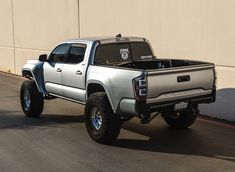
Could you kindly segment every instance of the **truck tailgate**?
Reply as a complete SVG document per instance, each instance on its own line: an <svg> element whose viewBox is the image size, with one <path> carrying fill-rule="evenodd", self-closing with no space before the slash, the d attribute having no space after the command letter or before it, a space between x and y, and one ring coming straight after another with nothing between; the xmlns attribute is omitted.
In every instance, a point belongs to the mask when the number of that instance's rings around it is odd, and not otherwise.
<svg viewBox="0 0 235 172"><path fill-rule="evenodd" d="M203 65L190 67L176 68L168 69L164 69L156 71L149 71L147 76L148 84L147 99L147 103L153 103L169 101L180 99L188 98L210 94L211 95L214 82L214 65L209 64L207 65Z"/></svg>

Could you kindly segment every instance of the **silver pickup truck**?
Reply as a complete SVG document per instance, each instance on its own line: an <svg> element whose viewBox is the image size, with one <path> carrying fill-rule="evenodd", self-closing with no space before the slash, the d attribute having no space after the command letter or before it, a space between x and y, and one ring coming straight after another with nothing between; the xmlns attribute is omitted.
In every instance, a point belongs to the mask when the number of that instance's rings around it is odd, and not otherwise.
<svg viewBox="0 0 235 172"><path fill-rule="evenodd" d="M85 122L88 133L93 140L100 143L108 144L115 140L119 134L122 123L134 117L138 117L142 123L147 123L160 113L168 125L174 128L185 128L192 125L199 113L198 104L214 102L216 93L216 75L214 64L200 61L169 59L160 59L155 57L152 49L147 39L138 37L122 37L120 34L115 37L108 38L104 37L98 38L91 38L68 40L57 45L49 55L44 54L40 55L38 60L30 60L22 67L22 75L30 80L23 81L20 97L22 108L27 117L39 117L43 111L44 99L49 99L60 98L86 105L85 106Z"/></svg>

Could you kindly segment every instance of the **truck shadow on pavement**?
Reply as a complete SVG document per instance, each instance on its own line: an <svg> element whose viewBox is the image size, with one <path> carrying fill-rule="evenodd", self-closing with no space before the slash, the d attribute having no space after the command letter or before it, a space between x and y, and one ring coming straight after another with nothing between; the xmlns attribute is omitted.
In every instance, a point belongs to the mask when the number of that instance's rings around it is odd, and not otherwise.
<svg viewBox="0 0 235 172"><path fill-rule="evenodd" d="M188 155L201 156L220 159L235 162L235 156L234 141L235 137L231 138L231 135L222 135L213 129L216 128L208 128L196 122L196 127L192 127L192 129L180 130L174 130L162 125L142 125L135 122L130 121L123 125L123 130L128 130L128 134L125 138L119 137L115 143L111 146L129 149L171 154ZM6 111L0 110L0 129L29 129L34 128L38 126L51 126L61 124L84 123L84 115L66 115L44 114L40 119L28 118L23 115L21 111ZM132 133L130 132L141 135L142 136L132 139L126 138ZM234 130L230 131L234 133Z"/></svg>
<svg viewBox="0 0 235 172"><path fill-rule="evenodd" d="M230 161L235 162L235 129L229 129L223 128L213 125L207 125L197 120L194 125L188 129L182 130L174 130L170 128L165 125L150 125L146 126L136 123L131 122L127 122L123 127L125 129L138 134L143 135L146 139L125 139L121 139L123 138L118 139L114 146L131 149L137 150L141 150L145 151L166 153L173 154L194 155L221 159ZM203 112L217 114L221 116L228 116L235 113L235 88L225 88L217 90L217 99L215 103L208 105L202 105Z"/></svg>
<svg viewBox="0 0 235 172"><path fill-rule="evenodd" d="M23 115L22 112L18 111L4 111L0 110L0 115L1 113L0 120L0 129L28 129L39 126L47 126L59 124L78 123L83 123L84 121L84 117L83 115L79 116L75 115L63 115L49 114L45 114L40 118L28 118Z"/></svg>
<svg viewBox="0 0 235 172"><path fill-rule="evenodd" d="M182 130L175 130L170 128L166 126L165 127L159 126L145 127L141 127L131 122L126 125L122 128L144 136L148 139L119 139L115 142L114 146L136 150L141 150L145 151L165 153L170 154L191 155L196 156L200 156L225 160L235 162L235 157L234 138L235 134L231 139L231 135L221 135L217 132L209 128L210 131L203 131L207 128L203 126L203 130L194 127L188 129ZM234 130L230 131L234 133ZM196 125L198 125L196 121Z"/></svg>

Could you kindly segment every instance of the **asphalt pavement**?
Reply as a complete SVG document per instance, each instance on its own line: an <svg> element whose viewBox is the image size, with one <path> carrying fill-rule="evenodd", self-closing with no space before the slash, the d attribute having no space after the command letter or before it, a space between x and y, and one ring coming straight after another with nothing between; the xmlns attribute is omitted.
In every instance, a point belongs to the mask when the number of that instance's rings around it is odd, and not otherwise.
<svg viewBox="0 0 235 172"><path fill-rule="evenodd" d="M29 172L46 171L64 172L77 171L75 172L98 171L117 172L121 171L150 172L150 171L181 172L195 171L199 172L203 171L220 172L235 172L235 130L233 125L222 124L201 118L198 118L194 125L188 129L184 130L171 130L159 116L149 124L142 125L138 119L134 119L124 124L120 134L116 142L110 146L98 144L94 142L89 138L84 124L83 109L84 107L78 104L58 99L45 101L45 107L41 119L32 119L25 117L21 109L19 99L19 91L23 78L0 73L0 172L16 171Z"/></svg>

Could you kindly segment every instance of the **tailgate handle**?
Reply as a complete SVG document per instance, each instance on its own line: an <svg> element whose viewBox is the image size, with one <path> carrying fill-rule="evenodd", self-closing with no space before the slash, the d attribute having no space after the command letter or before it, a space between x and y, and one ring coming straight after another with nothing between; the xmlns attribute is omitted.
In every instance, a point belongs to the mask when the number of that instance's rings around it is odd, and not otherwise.
<svg viewBox="0 0 235 172"><path fill-rule="evenodd" d="M185 82L190 81L190 75L186 75L184 76L178 76L177 78L177 82Z"/></svg>

